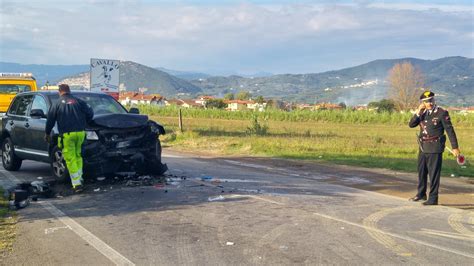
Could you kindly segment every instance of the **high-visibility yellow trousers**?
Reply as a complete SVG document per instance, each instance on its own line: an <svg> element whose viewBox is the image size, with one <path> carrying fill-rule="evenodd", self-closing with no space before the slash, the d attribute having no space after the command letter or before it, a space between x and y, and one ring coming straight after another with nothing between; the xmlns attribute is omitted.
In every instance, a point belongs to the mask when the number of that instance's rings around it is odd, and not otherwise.
<svg viewBox="0 0 474 266"><path fill-rule="evenodd" d="M80 185L82 185L83 179L82 177L83 173L83 160L81 152L82 146L85 139L85 131L81 131L77 132L72 132L64 133L62 139L62 146L60 140L59 142L62 147L62 153L66 163L72 183L73 189Z"/></svg>

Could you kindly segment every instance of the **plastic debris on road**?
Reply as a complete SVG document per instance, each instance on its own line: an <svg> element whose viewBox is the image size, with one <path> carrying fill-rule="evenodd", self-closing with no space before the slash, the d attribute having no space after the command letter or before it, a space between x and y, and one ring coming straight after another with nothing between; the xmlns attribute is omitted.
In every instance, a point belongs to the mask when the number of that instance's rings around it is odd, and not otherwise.
<svg viewBox="0 0 474 266"><path fill-rule="evenodd" d="M225 200L225 196L224 198L221 194L220 196L214 197L209 197L208 200L210 202L217 201L221 201Z"/></svg>
<svg viewBox="0 0 474 266"><path fill-rule="evenodd" d="M232 246L236 243L232 242L226 242L226 245L228 246Z"/></svg>
<svg viewBox="0 0 474 266"><path fill-rule="evenodd" d="M13 210L27 207L30 203L30 201L29 194L27 190L19 189L15 189L10 193L9 200L9 208Z"/></svg>
<svg viewBox="0 0 474 266"><path fill-rule="evenodd" d="M213 179L213 177L211 176L202 176L201 179L203 181L209 181Z"/></svg>

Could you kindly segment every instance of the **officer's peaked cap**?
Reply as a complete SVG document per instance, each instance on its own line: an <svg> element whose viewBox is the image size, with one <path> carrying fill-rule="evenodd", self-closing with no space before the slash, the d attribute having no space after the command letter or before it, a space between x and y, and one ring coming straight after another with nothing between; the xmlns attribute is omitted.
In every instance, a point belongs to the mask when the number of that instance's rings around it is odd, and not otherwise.
<svg viewBox="0 0 474 266"><path fill-rule="evenodd" d="M436 95L432 92L430 91L426 91L422 93L420 97L420 100L424 100L429 99L435 96Z"/></svg>

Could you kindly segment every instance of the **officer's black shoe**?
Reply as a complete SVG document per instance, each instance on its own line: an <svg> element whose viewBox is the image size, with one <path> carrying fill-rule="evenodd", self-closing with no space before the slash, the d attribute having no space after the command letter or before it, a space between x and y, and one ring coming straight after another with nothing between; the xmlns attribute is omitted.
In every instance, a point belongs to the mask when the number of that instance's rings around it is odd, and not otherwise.
<svg viewBox="0 0 474 266"><path fill-rule="evenodd" d="M432 201L428 200L430 201L426 201L422 203L422 204L426 206L433 205L438 205L438 202L436 201Z"/></svg>
<svg viewBox="0 0 474 266"><path fill-rule="evenodd" d="M414 197L409 199L409 201L413 201L415 202L420 201L424 200L423 201L427 199L427 198L426 196L422 197L416 196Z"/></svg>

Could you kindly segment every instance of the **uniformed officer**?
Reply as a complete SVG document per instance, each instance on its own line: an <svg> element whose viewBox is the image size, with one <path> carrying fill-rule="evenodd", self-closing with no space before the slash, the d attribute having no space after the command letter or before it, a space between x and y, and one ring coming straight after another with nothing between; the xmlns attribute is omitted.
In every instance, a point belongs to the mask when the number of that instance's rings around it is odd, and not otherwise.
<svg viewBox="0 0 474 266"><path fill-rule="evenodd" d="M445 130L449 138L455 156L459 156L460 152L458 145L456 134L452 125L448 111L447 111L436 105L433 92L429 91L425 91L420 97L420 104L415 114L409 122L409 127L413 128L420 125L420 133L418 136L419 149L418 162L418 194L409 200L414 201L419 201L426 200L427 180L428 174L430 178L430 191L428 200L422 203L424 205L438 205L438 193L440 182L440 178L442 163L442 154L445 148L446 139Z"/></svg>
<svg viewBox="0 0 474 266"><path fill-rule="evenodd" d="M45 132L45 140L49 142L52 129L57 121L59 134L58 147L62 149L62 153L68 169L74 191L81 191L83 183L82 173L83 162L81 152L83 143L85 139L85 131L86 123L92 119L93 115L93 111L91 107L82 100L72 95L69 87L66 83L59 85L59 91L60 99L49 109Z"/></svg>

